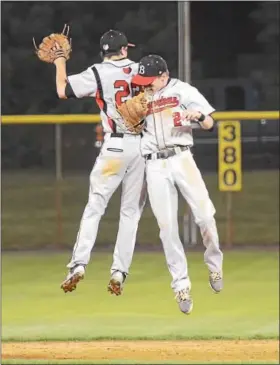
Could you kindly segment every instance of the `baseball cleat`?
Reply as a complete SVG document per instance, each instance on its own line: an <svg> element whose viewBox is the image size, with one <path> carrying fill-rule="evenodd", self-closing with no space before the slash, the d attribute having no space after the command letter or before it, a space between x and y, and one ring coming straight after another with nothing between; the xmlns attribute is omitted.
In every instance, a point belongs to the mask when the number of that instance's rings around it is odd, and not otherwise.
<svg viewBox="0 0 280 365"><path fill-rule="evenodd" d="M116 296L121 295L123 288L123 284L126 278L126 275L123 273L119 271L115 271L112 275L108 285L107 288L108 292L112 293L110 294L115 294Z"/></svg>
<svg viewBox="0 0 280 365"><path fill-rule="evenodd" d="M209 282L210 286L215 293L219 293L223 288L223 282L222 273L220 272L209 272Z"/></svg>
<svg viewBox="0 0 280 365"><path fill-rule="evenodd" d="M71 292L76 289L76 284L77 286L78 282L84 278L85 271L85 267L82 265L78 265L71 269L70 270L65 281L62 282L61 287L65 293L70 292Z"/></svg>
<svg viewBox="0 0 280 365"><path fill-rule="evenodd" d="M175 298L178 304L181 311L185 314L190 314L193 308L193 301L190 294L190 289L186 288L187 289L183 289L176 293L176 294Z"/></svg>

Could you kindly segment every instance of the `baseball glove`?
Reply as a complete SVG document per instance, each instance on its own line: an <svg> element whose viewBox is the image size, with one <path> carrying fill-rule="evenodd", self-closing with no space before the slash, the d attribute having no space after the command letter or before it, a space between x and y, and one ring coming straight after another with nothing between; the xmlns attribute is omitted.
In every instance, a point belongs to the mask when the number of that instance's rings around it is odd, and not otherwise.
<svg viewBox="0 0 280 365"><path fill-rule="evenodd" d="M35 49L36 54L41 61L49 63L53 63L56 59L62 57L68 60L70 57L71 49L72 51L71 44L71 40L68 36L69 32L69 26L65 25L63 29L62 33L58 34L59 33L54 33L44 38L38 48L33 37L33 42Z"/></svg>
<svg viewBox="0 0 280 365"><path fill-rule="evenodd" d="M144 118L146 117L148 110L148 102L143 91L136 96L117 106L117 110L122 117L124 121L126 127L130 132L138 134L143 130L144 126Z"/></svg>

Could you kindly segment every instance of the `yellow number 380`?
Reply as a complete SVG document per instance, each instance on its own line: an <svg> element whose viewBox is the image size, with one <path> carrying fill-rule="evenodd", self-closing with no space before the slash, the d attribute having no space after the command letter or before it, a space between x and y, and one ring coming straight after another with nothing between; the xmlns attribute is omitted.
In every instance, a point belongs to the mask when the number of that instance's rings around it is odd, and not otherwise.
<svg viewBox="0 0 280 365"><path fill-rule="evenodd" d="M241 130L239 121L220 121L219 124L219 188L220 191L240 191L242 187L242 179L241 156Z"/></svg>

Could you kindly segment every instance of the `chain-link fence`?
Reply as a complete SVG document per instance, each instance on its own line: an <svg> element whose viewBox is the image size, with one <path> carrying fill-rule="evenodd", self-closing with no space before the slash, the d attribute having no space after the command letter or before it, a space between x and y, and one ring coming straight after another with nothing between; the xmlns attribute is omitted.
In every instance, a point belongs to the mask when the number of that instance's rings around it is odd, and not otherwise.
<svg viewBox="0 0 280 365"><path fill-rule="evenodd" d="M100 149L103 135L102 127L98 124L62 124L58 130L57 125L2 125L2 249L18 249L38 247L70 247L74 244L80 220L88 195L89 174ZM243 184L242 191L232 193L233 237L233 244L269 244L279 242L279 120L267 120L253 121L241 121L242 133L242 150ZM211 133L203 131L194 131L195 146L192 151L204 178L217 211L216 216L221 242L224 243L226 238L226 193L219 191L217 174L218 164L218 137L217 130ZM115 242L118 225L120 201L120 188L112 198L101 222L96 245L111 245ZM137 244L148 248L160 244L158 236L159 231L148 201L139 225ZM179 216L182 240L185 232L187 204L180 196Z"/></svg>

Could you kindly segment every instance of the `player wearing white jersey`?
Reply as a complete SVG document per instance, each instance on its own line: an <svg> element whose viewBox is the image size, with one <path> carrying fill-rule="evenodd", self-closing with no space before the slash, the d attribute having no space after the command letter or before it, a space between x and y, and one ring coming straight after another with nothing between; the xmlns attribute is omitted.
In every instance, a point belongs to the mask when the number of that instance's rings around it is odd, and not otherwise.
<svg viewBox="0 0 280 365"><path fill-rule="evenodd" d="M64 58L59 58L55 61L56 71L57 92L60 98L78 97L76 98L94 97L100 107L102 123L105 132L104 143L90 175L90 184L88 201L82 217L71 260L67 266L70 270L65 280L60 287L66 292L74 290L78 282L84 277L85 268L89 261L91 252L96 240L99 222L106 209L109 199L122 182L122 189L119 228L113 258L113 263L111 269L111 277L108 287L108 291L117 295L121 294L123 283L129 271L134 249L138 224L145 201L145 188L144 179L145 161L141 154L140 147L141 135L133 134L127 130L121 117L116 110L116 105L124 102L132 96L131 77L137 73L137 64L127 58L127 51L129 44L125 35L119 31L110 30L101 37L100 43L103 62L93 65L81 73L67 77Z"/></svg>
<svg viewBox="0 0 280 365"><path fill-rule="evenodd" d="M219 242L215 219L214 218L215 210L200 172L193 158L191 151L193 145L192 128L198 126L204 129L212 129L215 124L210 114L215 110L197 89L189 84L176 79L170 78L166 62L158 55L149 55L140 60L138 74L132 79L133 83L146 87L150 90L150 98L146 120L146 126L141 143L141 149L146 161L146 169L149 199L160 229L160 236L163 246L169 270L173 280L171 286L175 293L181 311L188 314L192 311L193 301L190 292L191 286L185 253L179 235L177 212L178 212L178 196L176 185L191 208L196 222L200 228L205 248L204 259L209 271L209 282L215 293L221 292L223 286L222 273L223 255L219 247Z"/></svg>

